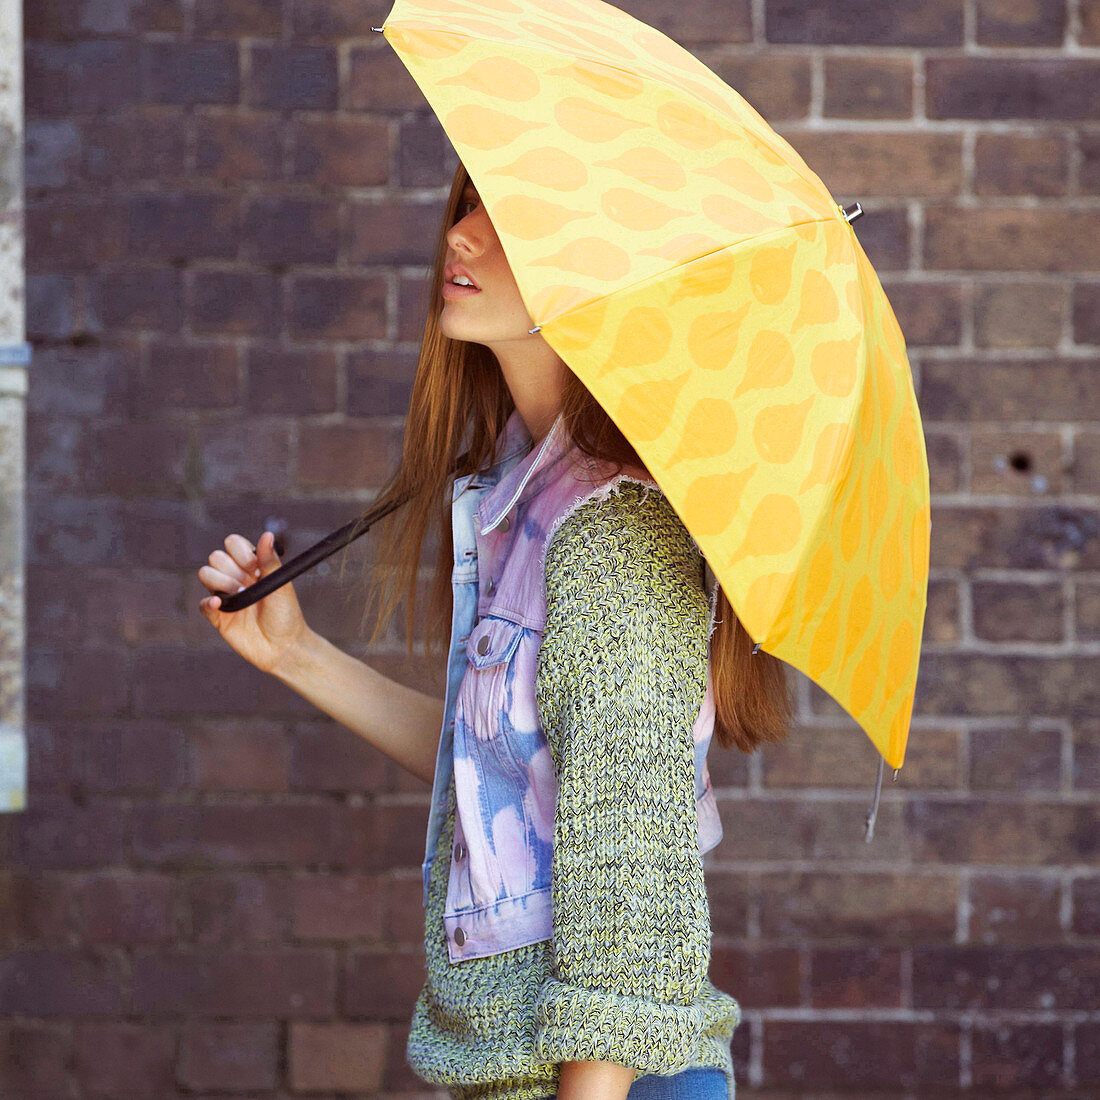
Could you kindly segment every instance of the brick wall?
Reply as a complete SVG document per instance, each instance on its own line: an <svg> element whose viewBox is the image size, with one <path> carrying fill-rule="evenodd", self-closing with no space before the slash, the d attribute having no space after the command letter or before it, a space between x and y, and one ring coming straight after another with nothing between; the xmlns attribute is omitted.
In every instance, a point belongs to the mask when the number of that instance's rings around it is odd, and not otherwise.
<svg viewBox="0 0 1100 1100"><path fill-rule="evenodd" d="M42 0L26 9L28 333L36 346L28 398L28 810L0 818L5 871L0 872L0 1095L7 1100L392 1096L427 1091L403 1065L404 1028L423 973L418 885L427 789L230 652L199 612L197 570L226 534L279 526L289 556L353 516L396 459L420 324L420 285L454 158L441 130L377 27L390 6L373 0L150 0L143 4ZM925 421L933 490L932 584L910 751L897 783L886 782L873 844L861 840L878 755L823 692L798 678L799 726L788 743L752 757L712 753L727 838L710 859L715 981L743 1004L734 1046L740 1097L1100 1096L1100 374L1100 0L697 0L689 5L638 1L626 7L688 46L740 90L799 149L841 202L866 208L856 226L906 332ZM312 625L354 652L358 606L330 568L295 583ZM367 658L385 674L441 692L441 670L404 659L396 631ZM369 552L369 535L349 553L350 578Z"/></svg>

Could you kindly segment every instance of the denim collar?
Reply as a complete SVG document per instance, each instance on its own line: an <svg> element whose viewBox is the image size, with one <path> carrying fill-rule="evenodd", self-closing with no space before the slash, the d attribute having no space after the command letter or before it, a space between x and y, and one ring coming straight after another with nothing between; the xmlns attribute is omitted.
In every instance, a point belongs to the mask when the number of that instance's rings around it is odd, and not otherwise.
<svg viewBox="0 0 1100 1100"><path fill-rule="evenodd" d="M501 436L502 444L498 449L508 456L525 445L530 449L528 454L501 477L486 494L478 506L477 513L481 534L485 535L498 524L504 515L518 503L535 494L543 479L535 476L552 466L568 450L564 416L560 413L539 447L532 447L533 440L518 411L514 409ZM497 465L503 465L504 458Z"/></svg>

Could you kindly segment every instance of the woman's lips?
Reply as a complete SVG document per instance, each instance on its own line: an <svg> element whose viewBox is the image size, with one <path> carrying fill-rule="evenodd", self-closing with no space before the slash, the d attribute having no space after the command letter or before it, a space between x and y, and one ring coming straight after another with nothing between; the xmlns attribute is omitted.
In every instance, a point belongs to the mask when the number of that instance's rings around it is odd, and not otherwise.
<svg viewBox="0 0 1100 1100"><path fill-rule="evenodd" d="M459 285L448 282L443 282L442 292L443 298L458 298L480 293L480 289L475 287Z"/></svg>

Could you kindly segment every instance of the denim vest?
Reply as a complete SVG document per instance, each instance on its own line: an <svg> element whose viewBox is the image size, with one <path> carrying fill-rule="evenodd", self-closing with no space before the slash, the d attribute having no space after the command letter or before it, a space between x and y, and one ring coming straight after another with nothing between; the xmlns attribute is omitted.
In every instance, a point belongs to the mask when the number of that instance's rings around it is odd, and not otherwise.
<svg viewBox="0 0 1100 1100"><path fill-rule="evenodd" d="M444 919L451 963L491 955L548 939L552 936L551 867L557 781L553 759L539 720L535 698L536 659L546 619L545 557L551 538L563 521L589 497L605 497L624 478L658 488L642 469L597 463L567 444L561 415L537 449L517 410L509 418L496 449L501 458L487 471L454 479L452 499L453 565L453 614L444 715L436 763L423 871L425 905L432 862L447 809L450 783L454 777L456 816ZM706 763L714 722L713 691L708 667L706 692L694 725L699 851L708 852L721 839L722 829Z"/></svg>

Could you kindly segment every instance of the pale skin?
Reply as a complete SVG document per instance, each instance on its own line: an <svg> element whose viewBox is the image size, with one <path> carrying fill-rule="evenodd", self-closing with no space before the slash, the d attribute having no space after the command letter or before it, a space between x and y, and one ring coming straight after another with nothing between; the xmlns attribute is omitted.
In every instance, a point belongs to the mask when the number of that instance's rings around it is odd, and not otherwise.
<svg viewBox="0 0 1100 1100"><path fill-rule="evenodd" d="M221 613L218 592L233 592L280 567L272 532L264 532L255 546L241 534L229 534L198 571L198 579L211 594L200 601L201 612L240 656L272 675L426 783L432 781L445 701L397 683L332 644L308 626L290 582L243 611ZM447 264L458 263L468 270L481 292L443 301L439 327L447 337L482 344L494 352L519 414L537 444L544 438L561 410L561 390L567 366L539 334L528 331L536 326L526 308L498 236L472 183L468 183L458 210L458 219L448 232ZM633 1081L635 1069L610 1062L580 1061L561 1063L558 1100L624 1100Z"/></svg>

